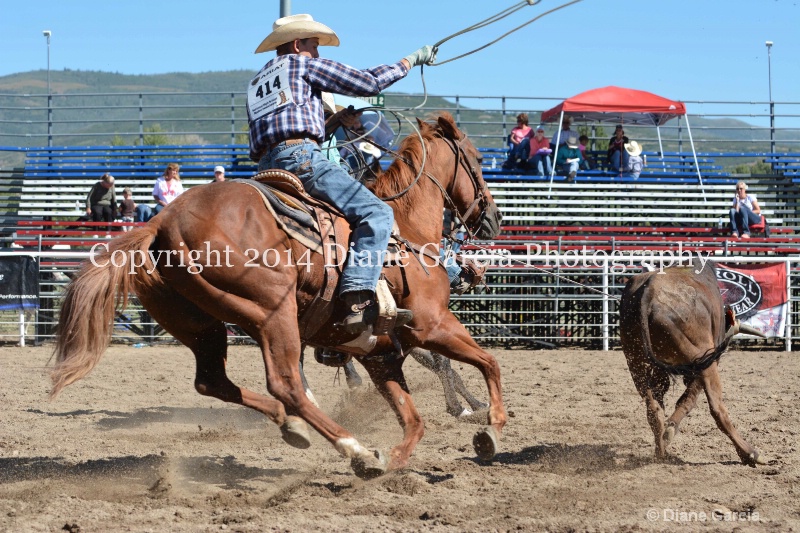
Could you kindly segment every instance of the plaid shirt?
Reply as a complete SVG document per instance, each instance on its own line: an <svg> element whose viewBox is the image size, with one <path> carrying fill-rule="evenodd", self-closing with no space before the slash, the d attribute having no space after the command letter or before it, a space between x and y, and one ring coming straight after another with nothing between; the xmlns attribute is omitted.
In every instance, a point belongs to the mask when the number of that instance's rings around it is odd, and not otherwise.
<svg viewBox="0 0 800 533"><path fill-rule="evenodd" d="M263 72L279 61L288 60L288 74L293 101L256 120L252 120L249 105L248 109L250 157L256 162L271 144L302 135L306 135L320 143L324 140L325 127L321 91L352 96L372 96L406 76L409 71L401 61L392 65L380 65L363 71L328 59L308 57L296 54L290 54L275 57L265 65L253 81L258 80Z"/></svg>

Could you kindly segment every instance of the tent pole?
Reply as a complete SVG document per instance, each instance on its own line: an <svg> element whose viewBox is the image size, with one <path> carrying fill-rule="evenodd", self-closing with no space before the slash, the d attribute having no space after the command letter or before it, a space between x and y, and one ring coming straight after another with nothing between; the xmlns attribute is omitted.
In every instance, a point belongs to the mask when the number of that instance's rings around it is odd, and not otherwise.
<svg viewBox="0 0 800 533"><path fill-rule="evenodd" d="M708 202L705 193L701 174L699 169L699 165L694 144L690 126L687 113L684 117L686 122L687 127L687 131L690 139L690 143L692 148L693 156L700 185L703 196L704 202Z"/></svg>
<svg viewBox="0 0 800 533"><path fill-rule="evenodd" d="M550 198L550 194L552 187L556 166L556 162L560 143L560 136L564 115L563 107L560 115L557 133L559 138L558 139L559 142L555 144L555 150L553 154L553 162L551 166L550 182L548 189L548 199ZM553 138L556 136L554 134Z"/></svg>
<svg viewBox="0 0 800 533"><path fill-rule="evenodd" d="M658 124L656 125L658 138L659 143L660 157L662 164L663 169L666 171L666 166L664 160L664 153L661 134L660 131L660 127Z"/></svg>

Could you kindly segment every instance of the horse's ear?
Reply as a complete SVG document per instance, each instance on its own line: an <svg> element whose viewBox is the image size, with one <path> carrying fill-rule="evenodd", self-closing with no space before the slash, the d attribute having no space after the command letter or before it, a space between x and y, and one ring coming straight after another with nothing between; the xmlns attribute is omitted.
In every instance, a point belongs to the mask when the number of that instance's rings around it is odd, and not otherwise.
<svg viewBox="0 0 800 533"><path fill-rule="evenodd" d="M445 137L456 140L460 140L462 136L462 132L458 129L453 120L452 117L448 115L449 116L440 116L438 119L438 123Z"/></svg>

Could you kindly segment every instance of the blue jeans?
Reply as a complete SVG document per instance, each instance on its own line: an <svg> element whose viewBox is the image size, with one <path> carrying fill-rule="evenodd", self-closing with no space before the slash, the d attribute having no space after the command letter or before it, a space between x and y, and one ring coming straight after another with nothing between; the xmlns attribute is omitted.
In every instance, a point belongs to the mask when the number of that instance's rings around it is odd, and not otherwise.
<svg viewBox="0 0 800 533"><path fill-rule="evenodd" d="M375 291L383 266L383 262L394 221L392 209L378 198L363 185L348 175L341 167L330 161L315 142L306 138L302 143L289 145L281 143L260 159L258 170L281 169L291 172L300 179L307 193L311 196L329 203L341 211L353 229L350 252L340 283L340 294L353 291Z"/></svg>
<svg viewBox="0 0 800 533"><path fill-rule="evenodd" d="M735 208L730 208L730 223L731 231L738 234L739 236L750 233L749 224L755 224L761 221L761 215L755 214L746 205L740 205L740 210L737 212Z"/></svg>
<svg viewBox="0 0 800 533"><path fill-rule="evenodd" d="M619 171L621 164L620 159L621 151L615 151L612 155L610 161L611 167L615 170ZM622 166L623 168L627 167L628 160L629 156L627 152L625 151L622 157Z"/></svg>
<svg viewBox="0 0 800 533"><path fill-rule="evenodd" d="M153 214L151 209L148 205L142 204L137 204L135 211L135 222L146 222L152 218Z"/></svg>
<svg viewBox="0 0 800 533"><path fill-rule="evenodd" d="M572 172L573 172L577 173L579 169L579 164L581 164L577 161L572 162L568 163L563 163L560 165L560 169L568 174Z"/></svg>
<svg viewBox="0 0 800 533"><path fill-rule="evenodd" d="M529 168L535 169L539 176L549 175L552 170L550 158L548 154L541 154L537 153L532 157L528 160L528 164Z"/></svg>

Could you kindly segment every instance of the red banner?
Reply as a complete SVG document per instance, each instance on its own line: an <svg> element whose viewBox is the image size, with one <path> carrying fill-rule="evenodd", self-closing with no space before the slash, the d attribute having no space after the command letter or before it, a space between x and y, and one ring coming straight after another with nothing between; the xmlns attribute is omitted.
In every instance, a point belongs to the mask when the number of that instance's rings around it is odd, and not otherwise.
<svg viewBox="0 0 800 533"><path fill-rule="evenodd" d="M782 263L756 264L727 264L717 263L717 279L724 303L730 306L739 320L752 326L769 336L783 336L786 314L788 310L788 291L786 285L786 265Z"/></svg>

